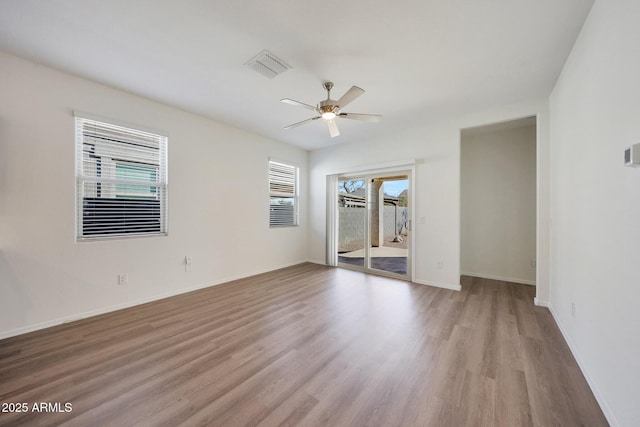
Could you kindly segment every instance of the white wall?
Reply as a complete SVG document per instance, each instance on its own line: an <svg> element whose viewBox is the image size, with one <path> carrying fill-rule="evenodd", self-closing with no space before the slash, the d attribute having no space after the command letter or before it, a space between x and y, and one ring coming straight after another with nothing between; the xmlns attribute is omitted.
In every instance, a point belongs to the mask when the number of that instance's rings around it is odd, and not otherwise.
<svg viewBox="0 0 640 427"><path fill-rule="evenodd" d="M522 103L410 129L396 135L344 145L337 145L309 153L309 189L310 193L309 220L309 257L316 262L325 263L326 233L326 175L351 169L377 165L409 159L418 159L415 169L415 190L413 231L416 244L414 258L415 272L413 282L459 289L460 262L460 129L513 119L537 115L538 119L538 140L539 150L548 144L548 134L543 130L548 119L546 101ZM548 289L545 275L538 280L538 299L545 302ZM546 268L548 244L542 234L542 256L538 256L538 268ZM549 189L543 188L537 193L544 198ZM546 212L539 212L538 216L545 219ZM425 218L425 224L420 223L421 216ZM438 268L438 262L442 262L442 268Z"/></svg>
<svg viewBox="0 0 640 427"><path fill-rule="evenodd" d="M640 376L640 169L623 167L623 151L626 146L640 141L640 4L637 0L597 0L564 68L550 99L551 129L551 217L552 221L551 234L552 260L550 273L551 287L550 303L553 313L612 425L627 426L640 426L640 408L638 394ZM575 317L571 313L571 303L575 303Z"/></svg>
<svg viewBox="0 0 640 427"><path fill-rule="evenodd" d="M463 131L461 145L461 272L467 275L534 285L536 249L536 123L515 128L495 130L493 126L477 128Z"/></svg>
<svg viewBox="0 0 640 427"><path fill-rule="evenodd" d="M306 205L307 152L192 114L4 54L0 55L0 338L67 320L159 297L305 261L307 244ZM76 243L74 227L74 109L161 131L169 134L169 236ZM301 227L268 229L267 163L269 156L297 163L301 168ZM193 257L192 273L185 273L183 262L185 254ZM129 285L117 286L118 273L129 273ZM229 219L229 207L234 207L234 217Z"/></svg>

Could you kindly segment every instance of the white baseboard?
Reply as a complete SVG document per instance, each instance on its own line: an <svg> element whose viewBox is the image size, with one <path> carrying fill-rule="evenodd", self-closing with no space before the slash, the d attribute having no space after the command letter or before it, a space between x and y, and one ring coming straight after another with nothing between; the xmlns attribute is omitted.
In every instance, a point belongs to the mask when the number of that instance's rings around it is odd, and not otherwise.
<svg viewBox="0 0 640 427"><path fill-rule="evenodd" d="M534 303L536 306L545 307L549 308L549 302L547 301L543 301L538 299L538 297L535 297L534 299Z"/></svg>
<svg viewBox="0 0 640 427"><path fill-rule="evenodd" d="M307 262L320 265L327 265L326 261L322 260L317 260L309 259L305 262Z"/></svg>
<svg viewBox="0 0 640 427"><path fill-rule="evenodd" d="M460 284L457 285L441 283L416 279L413 279L411 282L413 283L430 286L442 288L451 290L460 291L462 288Z"/></svg>
<svg viewBox="0 0 640 427"><path fill-rule="evenodd" d="M556 324L561 332L590 388L611 427L617 427L619 425L609 405L594 382L582 360L576 348L559 319L551 303L548 303L547 306L552 315Z"/></svg>
<svg viewBox="0 0 640 427"><path fill-rule="evenodd" d="M51 327L115 311L182 294L252 276L289 267L307 262L303 260L280 266L277 266L259 270L249 273L245 273L224 278L209 283L193 286L159 294L153 296L126 302L85 312L73 314L48 321L38 323L14 329L8 331L0 332L0 339L3 339Z"/></svg>
<svg viewBox="0 0 640 427"><path fill-rule="evenodd" d="M469 276L487 279L503 281L527 285L536 286L536 282L531 280L505 277L501 276L490 275L478 273L468 272L464 272L460 274L462 275Z"/></svg>

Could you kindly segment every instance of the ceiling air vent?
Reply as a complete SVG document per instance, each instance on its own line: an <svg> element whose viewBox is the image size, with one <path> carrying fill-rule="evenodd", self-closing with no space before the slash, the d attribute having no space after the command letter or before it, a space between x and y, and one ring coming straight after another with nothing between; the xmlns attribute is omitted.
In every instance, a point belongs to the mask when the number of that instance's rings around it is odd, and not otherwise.
<svg viewBox="0 0 640 427"><path fill-rule="evenodd" d="M246 65L262 75L270 79L291 68L283 61L270 52L264 50L246 63Z"/></svg>

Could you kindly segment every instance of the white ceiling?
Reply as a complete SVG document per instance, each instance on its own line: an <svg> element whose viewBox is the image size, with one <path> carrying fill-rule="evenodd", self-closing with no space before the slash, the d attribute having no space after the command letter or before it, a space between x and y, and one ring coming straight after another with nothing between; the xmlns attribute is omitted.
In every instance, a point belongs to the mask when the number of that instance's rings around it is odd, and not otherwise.
<svg viewBox="0 0 640 427"><path fill-rule="evenodd" d="M378 0L330 0L318 1L288 0L0 0L0 49L39 62L307 149L313 149L365 139L434 120L548 95L552 88L594 0L402 0L394 2ZM322 119L288 131L282 127L312 116L314 112L279 102L284 96L313 105L326 97L321 84L326 79L334 82L333 100L355 84L367 91L344 110L349 112L383 114L383 121L378 124L339 119L341 136L331 139ZM294 68L270 80L243 65L264 48L274 53Z"/></svg>

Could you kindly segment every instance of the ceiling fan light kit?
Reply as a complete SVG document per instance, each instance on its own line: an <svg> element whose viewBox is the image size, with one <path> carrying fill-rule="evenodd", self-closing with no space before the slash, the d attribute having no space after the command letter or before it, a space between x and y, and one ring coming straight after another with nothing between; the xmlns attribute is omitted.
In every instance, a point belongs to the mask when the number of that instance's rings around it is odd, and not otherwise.
<svg viewBox="0 0 640 427"><path fill-rule="evenodd" d="M334 85L332 82L324 82L323 86L327 92L327 99L319 102L315 107L304 103L287 98L281 99L281 102L297 106L316 111L319 115L287 126L284 129L290 129L321 118L325 120L332 138L340 135L335 119L338 118L344 118L372 122L380 122L382 115L347 113L340 110L363 94L365 91L357 86L353 86L337 101L331 99L331 91Z"/></svg>

